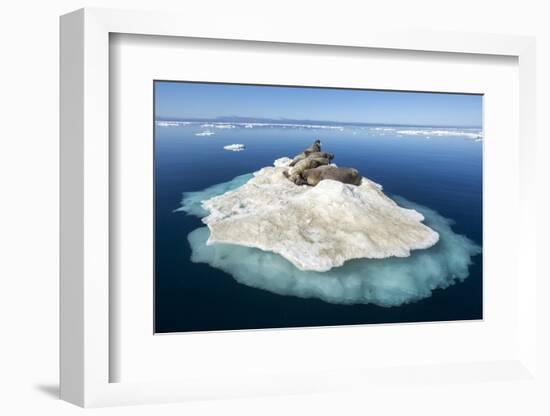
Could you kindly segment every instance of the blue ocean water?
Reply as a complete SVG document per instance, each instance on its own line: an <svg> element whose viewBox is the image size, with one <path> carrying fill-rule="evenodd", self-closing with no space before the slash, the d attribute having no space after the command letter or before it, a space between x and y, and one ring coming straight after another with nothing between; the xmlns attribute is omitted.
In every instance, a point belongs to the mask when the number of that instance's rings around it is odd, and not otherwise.
<svg viewBox="0 0 550 416"><path fill-rule="evenodd" d="M312 299L284 296L240 284L228 274L206 264L190 262L191 252L187 235L203 225L199 218L175 211L180 205L183 192L197 191L272 164L276 158L298 154L318 137L322 140L323 150L334 153L336 165L358 168L361 174L383 185L386 195L397 195L436 211L444 217L454 220L453 230L482 246L482 141L475 139L477 130L405 127L397 126L344 126L340 128L315 128L310 126L248 125L203 126L199 123L169 125L157 123L155 132L155 332L172 332L379 323L482 319L482 254L475 256L467 279L445 289L436 289L431 296L416 302L394 307L383 307L370 304L341 305ZM224 146L239 143L247 148L239 152L224 150ZM209 130L213 135L196 135Z"/></svg>

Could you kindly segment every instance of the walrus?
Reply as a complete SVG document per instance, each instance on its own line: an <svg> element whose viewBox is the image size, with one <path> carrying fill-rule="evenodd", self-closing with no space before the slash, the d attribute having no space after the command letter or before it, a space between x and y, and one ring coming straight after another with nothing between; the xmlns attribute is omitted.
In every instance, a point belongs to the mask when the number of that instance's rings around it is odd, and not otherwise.
<svg viewBox="0 0 550 416"><path fill-rule="evenodd" d="M286 177L297 185L306 184L302 177L302 173L307 170L330 164L330 160L326 158L312 158L308 157L298 162L294 167L283 172Z"/></svg>
<svg viewBox="0 0 550 416"><path fill-rule="evenodd" d="M361 185L362 177L356 169L338 167L327 165L307 169L301 173L301 177L306 184L312 186L316 186L321 181L325 179L332 179L343 183L355 185Z"/></svg>
<svg viewBox="0 0 550 416"><path fill-rule="evenodd" d="M307 155L307 157L305 153L300 153L299 155L295 156L291 163L290 162L289 166L293 166L300 161L306 158L306 157L321 158L326 158L330 160L331 162L334 158L334 154L327 152L312 152Z"/></svg>
<svg viewBox="0 0 550 416"><path fill-rule="evenodd" d="M309 157L304 160L310 160L314 162L317 162L319 166L328 165L331 163L331 159L327 158L319 157Z"/></svg>
<svg viewBox="0 0 550 416"><path fill-rule="evenodd" d="M320 152L321 150L321 143L319 139L317 139L313 144L304 150L304 154L307 156L311 153L316 152Z"/></svg>

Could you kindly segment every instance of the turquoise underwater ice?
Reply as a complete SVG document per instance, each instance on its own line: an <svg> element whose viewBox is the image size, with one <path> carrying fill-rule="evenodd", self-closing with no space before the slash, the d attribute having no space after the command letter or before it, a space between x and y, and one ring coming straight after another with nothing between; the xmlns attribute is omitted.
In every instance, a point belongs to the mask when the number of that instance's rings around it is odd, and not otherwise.
<svg viewBox="0 0 550 416"><path fill-rule="evenodd" d="M405 258L361 259L348 261L343 266L324 272L301 271L280 255L258 249L228 244L206 245L209 235L208 226L201 227L189 233L188 240L192 251L191 262L205 263L230 275L239 283L281 295L320 299L326 302L338 304L373 304L386 307L397 306L429 297L435 289L443 289L468 277L472 258L481 252L481 247L465 236L457 234L451 228L453 221L442 216L432 209L409 201L399 196L391 196L402 207L414 209L425 216L424 223L439 233L440 241L430 249L413 251L411 256ZM240 187L251 178L253 174L245 174L226 182L209 187L201 191L184 193L181 205L177 210L201 218L209 214L200 202Z"/></svg>

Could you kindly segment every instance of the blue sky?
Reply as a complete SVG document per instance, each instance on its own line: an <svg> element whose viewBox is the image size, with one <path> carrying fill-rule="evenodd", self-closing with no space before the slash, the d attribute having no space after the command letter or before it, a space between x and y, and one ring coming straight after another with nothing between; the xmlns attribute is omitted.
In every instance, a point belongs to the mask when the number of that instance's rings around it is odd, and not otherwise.
<svg viewBox="0 0 550 416"><path fill-rule="evenodd" d="M157 118L170 119L238 117L372 123L445 126L471 126L482 127L482 97L478 95L419 93L380 91L315 88L275 87L244 85L172 82L157 81L155 85L155 108Z"/></svg>

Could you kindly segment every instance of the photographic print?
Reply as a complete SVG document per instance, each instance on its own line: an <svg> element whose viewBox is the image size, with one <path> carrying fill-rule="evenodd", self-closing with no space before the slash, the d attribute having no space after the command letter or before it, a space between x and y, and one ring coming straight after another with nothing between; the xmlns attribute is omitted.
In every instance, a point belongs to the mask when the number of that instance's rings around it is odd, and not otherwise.
<svg viewBox="0 0 550 416"><path fill-rule="evenodd" d="M171 81L154 81L154 289L156 333L350 325L482 319L483 96L475 94L443 93Z"/></svg>

